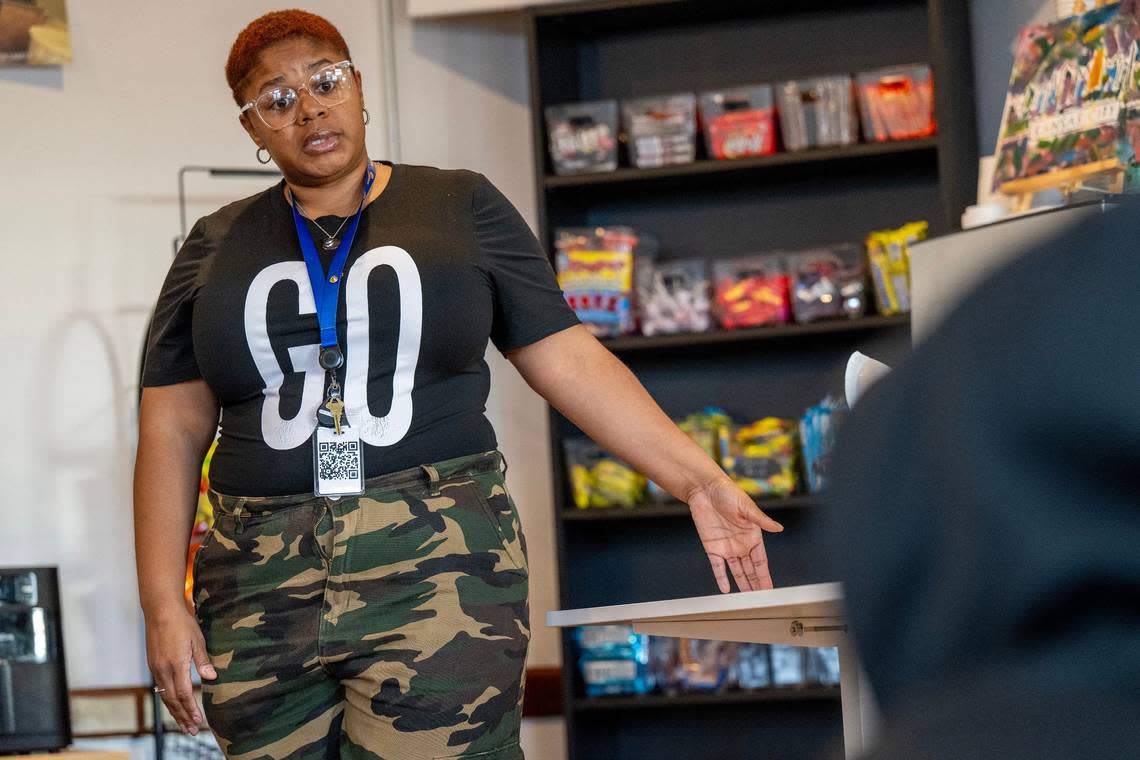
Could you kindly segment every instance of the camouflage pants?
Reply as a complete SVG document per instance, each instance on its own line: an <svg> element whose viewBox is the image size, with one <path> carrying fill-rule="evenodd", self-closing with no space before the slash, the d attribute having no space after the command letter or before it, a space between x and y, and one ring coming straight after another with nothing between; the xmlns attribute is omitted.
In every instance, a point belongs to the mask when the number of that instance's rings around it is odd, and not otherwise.
<svg viewBox="0 0 1140 760"><path fill-rule="evenodd" d="M527 560L516 509L504 486L502 456L496 451L407 470L368 481L365 495L332 500L312 495L248 499L211 493L217 519L195 560L194 606L219 678L204 683L203 704L207 720L229 760L336 758L407 760L446 758L521 759L519 736L524 665L529 640Z"/></svg>

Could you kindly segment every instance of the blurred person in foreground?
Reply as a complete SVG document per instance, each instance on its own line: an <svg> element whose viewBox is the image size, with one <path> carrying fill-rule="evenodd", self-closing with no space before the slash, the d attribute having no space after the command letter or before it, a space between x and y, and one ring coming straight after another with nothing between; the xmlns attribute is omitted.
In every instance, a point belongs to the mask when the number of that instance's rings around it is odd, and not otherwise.
<svg viewBox="0 0 1140 760"><path fill-rule="evenodd" d="M1136 758L1140 736L1140 331L1140 254L1137 250L1139 201L1132 200L1023 256L971 294L906 364L862 397L836 449L835 479L826 518L827 550L846 589L855 638L882 711L882 733L869 758Z"/></svg>

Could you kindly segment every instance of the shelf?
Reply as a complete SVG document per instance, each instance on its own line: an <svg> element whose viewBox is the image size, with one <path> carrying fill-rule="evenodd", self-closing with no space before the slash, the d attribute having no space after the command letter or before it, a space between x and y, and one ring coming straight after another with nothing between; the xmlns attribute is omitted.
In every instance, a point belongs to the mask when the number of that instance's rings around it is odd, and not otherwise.
<svg viewBox="0 0 1140 760"><path fill-rule="evenodd" d="M906 154L936 151L939 145L938 137L916 140L879 143L864 143L846 147L818 149L799 152L782 152L771 155L730 160L700 160L692 163L648 169L622 168L610 172L546 177L543 185L549 190L559 190L571 188L594 188L605 185L651 184L658 181L745 172L754 173L791 167L883 157L895 157Z"/></svg>
<svg viewBox="0 0 1140 760"><path fill-rule="evenodd" d="M681 502L669 502L664 504L629 508L599 508L564 510L562 520L574 522L588 522L689 517L689 506ZM811 509L818 504L816 497L805 495L800 495L783 498L756 499L759 507L766 512Z"/></svg>
<svg viewBox="0 0 1140 760"><path fill-rule="evenodd" d="M837 9L845 10L886 5L921 6L925 0L764 0L763 4L755 0L717 0L710 2L695 0L548 0L549 5L531 5L530 11L542 26L553 26L585 38L628 33L641 34L710 23L755 19L758 15L771 18L824 13Z"/></svg>
<svg viewBox="0 0 1140 760"><path fill-rule="evenodd" d="M839 700L840 688L827 686L805 687L731 692L712 694L653 695L617 697L579 698L574 700L573 709L577 712L586 712L690 707L771 702L822 701Z"/></svg>
<svg viewBox="0 0 1140 760"><path fill-rule="evenodd" d="M627 336L603 339L602 344L613 353L621 354L714 345L752 343L801 337L830 335L910 326L910 315L887 316L875 316L849 320L837 320L733 330L715 330L710 332L652 336Z"/></svg>

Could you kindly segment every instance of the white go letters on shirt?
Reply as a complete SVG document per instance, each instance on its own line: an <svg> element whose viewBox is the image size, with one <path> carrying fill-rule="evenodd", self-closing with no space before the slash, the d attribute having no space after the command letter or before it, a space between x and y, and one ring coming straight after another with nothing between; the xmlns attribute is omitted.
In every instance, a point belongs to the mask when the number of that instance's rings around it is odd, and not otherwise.
<svg viewBox="0 0 1140 760"><path fill-rule="evenodd" d="M345 284L347 327L344 398L348 423L357 429L363 442L376 447L396 445L408 432L412 419L412 395L422 336L423 299L419 271L409 253L398 246L382 246L366 252L350 267ZM323 400L325 372L318 364L319 343L290 348L288 352L293 371L305 373L300 410L289 420L281 416L280 393L285 374L277 360L268 334L267 313L269 293L277 283L291 280L298 285L298 315L317 314L305 262L295 261L273 264L254 277L246 296L244 319L247 343L264 385L261 424L263 438L272 449L287 450L307 443L316 427L316 413ZM400 320L390 411L383 417L372 416L368 404L368 385L370 354L370 319L368 281L373 271L384 266L393 268L399 287Z"/></svg>

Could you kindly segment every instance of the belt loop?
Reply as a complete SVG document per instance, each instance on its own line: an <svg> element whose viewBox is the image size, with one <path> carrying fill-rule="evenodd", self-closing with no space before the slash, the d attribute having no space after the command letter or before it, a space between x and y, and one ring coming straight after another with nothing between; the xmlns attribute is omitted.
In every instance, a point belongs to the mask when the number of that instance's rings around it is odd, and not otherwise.
<svg viewBox="0 0 1140 760"><path fill-rule="evenodd" d="M440 476L438 470L432 465L421 465L421 469L424 471L428 478L428 485L430 494L433 496L439 495L438 484L440 480Z"/></svg>
<svg viewBox="0 0 1140 760"><path fill-rule="evenodd" d="M243 497L237 499L233 512L236 524L236 533L242 533L244 528L242 520L242 512L247 499Z"/></svg>
<svg viewBox="0 0 1140 760"><path fill-rule="evenodd" d="M504 477L508 470L508 466L507 461L505 457L501 452L497 452L498 460L499 458L500 470Z"/></svg>

